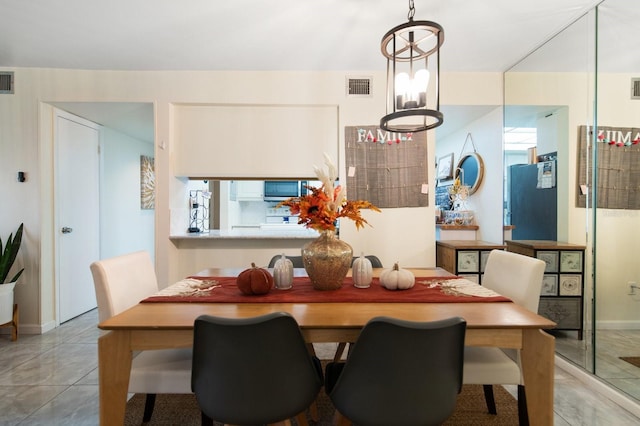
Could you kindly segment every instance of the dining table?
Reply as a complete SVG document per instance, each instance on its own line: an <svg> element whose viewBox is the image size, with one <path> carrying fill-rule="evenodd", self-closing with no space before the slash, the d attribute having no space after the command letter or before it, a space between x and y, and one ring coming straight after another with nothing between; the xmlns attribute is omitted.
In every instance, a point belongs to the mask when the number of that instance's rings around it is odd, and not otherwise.
<svg viewBox="0 0 640 426"><path fill-rule="evenodd" d="M544 426L553 424L554 367L555 339L544 330L555 328L554 322L501 297L485 299L446 292L448 280L462 279L440 268L407 268L416 276L414 289L393 291L381 288L379 281L380 269L374 269L374 281L369 288L355 289L349 273L341 289L331 291L304 291L304 286L309 284L304 269L295 269L293 290L299 289L301 296L296 299L294 291L273 289L265 296L245 296L226 284L228 299L216 299L216 291L225 289L224 283L232 283L242 270L238 268L207 268L187 278L189 283L197 279L204 284L195 288L191 297L179 298L185 294L166 293L173 287L184 288L185 282L174 284L128 309L100 323L98 327L105 332L98 338L100 425L120 425L124 423L129 378L133 354L138 351L192 346L194 321L200 314L232 318L246 318L279 311L288 312L296 319L307 343L355 342L363 326L371 319L378 316L387 316L413 321L433 321L456 316L464 318L467 324L465 345L520 349L522 372L525 384L526 400L530 424ZM424 298L419 294L439 291L435 299Z"/></svg>

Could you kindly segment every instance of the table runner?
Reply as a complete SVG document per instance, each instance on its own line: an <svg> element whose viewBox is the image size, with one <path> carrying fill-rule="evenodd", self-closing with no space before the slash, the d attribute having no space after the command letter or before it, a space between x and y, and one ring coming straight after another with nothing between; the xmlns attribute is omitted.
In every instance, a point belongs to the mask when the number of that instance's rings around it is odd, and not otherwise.
<svg viewBox="0 0 640 426"><path fill-rule="evenodd" d="M308 277L294 277L293 288L286 290L272 289L269 293L262 295L243 295L236 286L236 277L189 277L143 300L143 303L165 302L198 303L331 303L339 302L388 303L396 302L419 303L503 302L509 302L509 299L461 277L417 277L413 288L405 290L388 290L381 286L378 278L374 278L370 288L355 288L351 277L345 278L343 286L339 289L322 291L314 290ZM478 294L472 297L469 293Z"/></svg>

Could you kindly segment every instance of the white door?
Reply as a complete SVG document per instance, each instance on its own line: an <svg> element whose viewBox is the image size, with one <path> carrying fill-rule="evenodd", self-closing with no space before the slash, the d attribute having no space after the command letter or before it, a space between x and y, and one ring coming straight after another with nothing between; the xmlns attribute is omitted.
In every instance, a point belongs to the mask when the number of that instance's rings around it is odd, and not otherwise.
<svg viewBox="0 0 640 426"><path fill-rule="evenodd" d="M56 261L57 265L56 284L57 294L58 322L62 323L96 307L95 293L89 265L99 257L99 125L56 109L54 129L56 153L56 171L55 192L57 243Z"/></svg>

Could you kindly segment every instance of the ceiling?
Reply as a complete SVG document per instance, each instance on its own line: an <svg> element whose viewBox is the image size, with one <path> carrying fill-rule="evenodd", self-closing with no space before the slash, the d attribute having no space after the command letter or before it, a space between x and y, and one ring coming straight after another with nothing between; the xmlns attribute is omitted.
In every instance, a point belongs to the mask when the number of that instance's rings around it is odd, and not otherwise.
<svg viewBox="0 0 640 426"><path fill-rule="evenodd" d="M380 51L380 39L391 28L407 21L408 1L388 0L241 0L228 1L202 0L176 1L172 0L0 0L0 67L33 67L102 70L304 70L362 71L384 69L385 61ZM415 0L415 20L435 21L444 28L445 40L441 52L441 69L450 72L502 72L597 4L597 0ZM144 140L153 141L153 110L151 104L81 104L65 103L63 109ZM449 118L464 119L460 113L447 118L447 128L452 129L456 123ZM146 117L143 128L133 120ZM482 111L476 109L465 112L473 117Z"/></svg>
<svg viewBox="0 0 640 426"><path fill-rule="evenodd" d="M407 21L408 1L390 0L238 0L228 1L201 0L0 0L2 23L0 27L0 66L124 70L362 70L382 69L385 65L380 49L380 39L390 28ZM442 50L441 68L445 71L503 71L597 3L597 0L415 0L415 19L435 21L444 27L445 40Z"/></svg>

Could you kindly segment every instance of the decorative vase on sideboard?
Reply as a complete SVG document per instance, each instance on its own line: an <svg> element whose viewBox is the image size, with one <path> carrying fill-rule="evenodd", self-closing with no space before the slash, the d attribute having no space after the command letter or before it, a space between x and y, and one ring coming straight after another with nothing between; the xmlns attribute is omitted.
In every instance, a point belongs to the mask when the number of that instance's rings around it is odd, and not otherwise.
<svg viewBox="0 0 640 426"><path fill-rule="evenodd" d="M322 231L318 238L304 245L301 252L304 266L315 290L334 290L341 287L351 265L353 253L351 246L347 243L337 238L335 231L331 230Z"/></svg>

